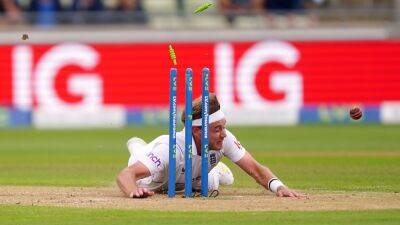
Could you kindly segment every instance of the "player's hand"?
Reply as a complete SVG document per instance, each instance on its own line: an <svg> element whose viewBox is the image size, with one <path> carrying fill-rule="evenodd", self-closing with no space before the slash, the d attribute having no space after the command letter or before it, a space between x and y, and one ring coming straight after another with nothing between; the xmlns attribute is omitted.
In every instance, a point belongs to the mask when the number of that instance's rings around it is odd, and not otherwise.
<svg viewBox="0 0 400 225"><path fill-rule="evenodd" d="M296 197L298 198L302 196L295 191L288 188L284 186L280 186L277 191L276 194L279 197Z"/></svg>
<svg viewBox="0 0 400 225"><path fill-rule="evenodd" d="M154 192L149 190L146 188L137 188L137 189L132 192L131 191L130 197L133 198L144 198L154 195Z"/></svg>

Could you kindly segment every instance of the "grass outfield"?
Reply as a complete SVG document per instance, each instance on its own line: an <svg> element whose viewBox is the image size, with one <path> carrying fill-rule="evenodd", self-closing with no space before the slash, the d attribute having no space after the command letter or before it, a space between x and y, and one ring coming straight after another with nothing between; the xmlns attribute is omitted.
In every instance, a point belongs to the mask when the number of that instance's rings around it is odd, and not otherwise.
<svg viewBox="0 0 400 225"><path fill-rule="evenodd" d="M400 126L362 125L348 125L326 126L314 126L282 127L237 127L229 128L237 137L245 148L261 162L267 165L289 186L306 192L319 191L343 191L400 192ZM36 130L32 129L10 130L0 130L0 185L53 186L87 186L91 187L108 186L114 183L115 176L126 164L129 155L124 144L130 136L141 136L147 141L168 131L166 127L141 127L116 130ZM159 224L158 217L165 218L162 223L181 224L192 218L194 224L208 223L229 224L259 223L268 221L268 224L400 224L399 210L391 210L323 212L285 212L197 213L110 210L0 205L0 224L110 224L126 224L138 219L150 224ZM225 160L230 166L235 176L235 187L257 187L258 185L238 168Z"/></svg>
<svg viewBox="0 0 400 225"><path fill-rule="evenodd" d="M301 189L364 191L384 191L388 192L400 190L400 126L362 125L364 126L349 125L345 126L310 126L288 127L239 127L231 129L246 149L250 152L261 162L267 165L289 185ZM57 186L107 186L114 182L115 175L126 165L128 154L125 144L129 137L134 136L142 137L147 141L166 132L167 127L143 127L117 130L10 130L0 130L0 185L34 185ZM230 165L235 175L235 187L254 187L258 185L235 165Z"/></svg>
<svg viewBox="0 0 400 225"><path fill-rule="evenodd" d="M0 208L0 223L3 225L34 225L38 224L43 225L68 224L73 225L101 225L151 224L157 225L162 224L180 225L195 224L219 225L228 224L247 224L311 225L355 224L366 225L397 225L400 220L400 210L382 210L360 211L344 211L322 212L200 212L193 213L183 212L165 212L143 211L112 210L96 209L66 208L48 207L4 206Z"/></svg>

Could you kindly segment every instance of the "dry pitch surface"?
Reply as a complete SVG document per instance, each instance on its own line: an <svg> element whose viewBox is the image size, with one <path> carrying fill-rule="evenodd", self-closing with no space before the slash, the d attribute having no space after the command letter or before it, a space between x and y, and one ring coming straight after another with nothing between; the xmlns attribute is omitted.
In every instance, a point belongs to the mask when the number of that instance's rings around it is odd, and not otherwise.
<svg viewBox="0 0 400 225"><path fill-rule="evenodd" d="M169 199L164 195L158 195L145 199L133 199L125 198L117 187L88 188L66 187L44 187L10 186L0 186L0 204L36 205L49 206L85 207L94 208L119 209L151 210L166 211L296 211L300 210L304 211L353 210L386 209L400 209L400 193L354 192L323 192L319 191L306 193L308 197L294 198L277 198L272 194L260 188L223 188L217 198L209 198L205 199L199 198L189 199L185 199L179 196L173 199Z"/></svg>

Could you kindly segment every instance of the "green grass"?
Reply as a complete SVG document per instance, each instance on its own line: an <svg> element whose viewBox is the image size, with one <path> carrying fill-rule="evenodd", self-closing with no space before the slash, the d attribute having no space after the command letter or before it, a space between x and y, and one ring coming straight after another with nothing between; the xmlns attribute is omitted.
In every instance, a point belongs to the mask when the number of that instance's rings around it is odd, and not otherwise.
<svg viewBox="0 0 400 225"><path fill-rule="evenodd" d="M111 224L115 225L138 224L169 224L173 225L202 224L212 225L235 224L265 224L272 225L276 224L283 225L314 225L346 224L359 225L391 225L399 224L400 218L400 210L381 210L359 211L341 211L319 212L165 212L143 211L114 210L96 209L69 208L47 207L12 206L0 206L0 224L5 225L34 225L38 224L43 225L69 224L74 225L106 225Z"/></svg>
<svg viewBox="0 0 400 225"><path fill-rule="evenodd" d="M400 126L363 125L313 126L291 127L234 127L230 129L247 149L262 163L268 166L292 188L307 190L400 192ZM90 186L107 186L114 182L115 176L126 164L128 155L125 144L130 136L139 136L148 141L159 135L167 132L167 127L138 127L133 128L110 130L40 130L28 129L0 130L0 185ZM400 210L338 211L320 212L166 212L105 209L73 208L9 205L0 205L0 225L69 224L73 225L130 224L264 224L294 225L311 224L387 225L400 223ZM254 187L258 185L237 167L224 160L229 164L235 176L235 187Z"/></svg>
<svg viewBox="0 0 400 225"><path fill-rule="evenodd" d="M247 149L261 162L269 167L290 186L299 189L396 192L400 190L400 126L362 125L344 125L330 126L324 125L314 126L280 127L234 127L230 129ZM159 135L167 132L167 127L138 127L134 128L109 130L36 130L32 129L0 130L0 185L36 185L59 186L107 186L114 182L115 175L126 165L128 154L125 144L129 137L134 136L143 137L147 142ZM230 164L235 176L235 187L254 187L258 185L235 166Z"/></svg>
<svg viewBox="0 0 400 225"><path fill-rule="evenodd" d="M335 151L400 151L400 143L399 139L400 133L400 126L364 125L305 125L293 127L238 127L231 129L234 133L249 150L275 152L284 152Z"/></svg>

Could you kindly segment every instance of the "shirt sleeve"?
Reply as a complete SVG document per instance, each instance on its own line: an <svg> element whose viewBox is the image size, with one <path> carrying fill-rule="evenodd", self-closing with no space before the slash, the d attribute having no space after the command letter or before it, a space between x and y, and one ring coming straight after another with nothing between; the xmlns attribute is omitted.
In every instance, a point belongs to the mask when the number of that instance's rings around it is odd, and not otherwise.
<svg viewBox="0 0 400 225"><path fill-rule="evenodd" d="M231 161L236 162L238 161L245 155L246 151L245 149L236 138L230 131L226 130L226 133L227 135L224 141L223 154L231 160Z"/></svg>
<svg viewBox="0 0 400 225"><path fill-rule="evenodd" d="M161 172L167 168L168 168L169 154L168 155L169 147L167 144L159 143L161 144L156 144L150 151L145 154L141 155L138 159L138 161L139 161L145 165L149 170L152 176L153 174Z"/></svg>

